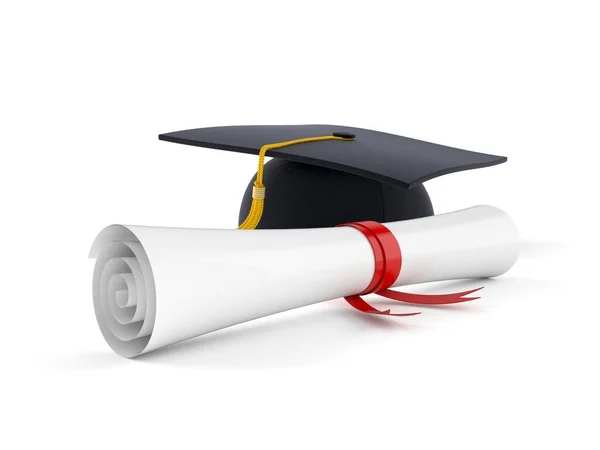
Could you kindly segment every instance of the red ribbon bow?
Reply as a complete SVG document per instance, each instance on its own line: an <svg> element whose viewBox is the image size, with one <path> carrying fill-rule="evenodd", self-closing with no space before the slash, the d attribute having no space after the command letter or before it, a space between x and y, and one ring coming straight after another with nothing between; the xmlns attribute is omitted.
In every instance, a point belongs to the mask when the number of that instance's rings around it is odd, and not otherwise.
<svg viewBox="0 0 600 450"><path fill-rule="evenodd" d="M363 313L396 316L410 316L420 314L420 312L404 313L393 313L389 310L381 311L368 304L361 296L373 293L383 297L403 302L415 304L438 305L458 303L477 299L481 297L465 297L483 288L483 287L467 291L449 294L417 294L394 291L389 289L397 279L400 273L402 264L402 256L399 244L392 232L382 224L372 221L346 223L342 225L357 229L367 238L372 248L375 258L375 268L373 277L368 287L360 294L344 297L349 304Z"/></svg>

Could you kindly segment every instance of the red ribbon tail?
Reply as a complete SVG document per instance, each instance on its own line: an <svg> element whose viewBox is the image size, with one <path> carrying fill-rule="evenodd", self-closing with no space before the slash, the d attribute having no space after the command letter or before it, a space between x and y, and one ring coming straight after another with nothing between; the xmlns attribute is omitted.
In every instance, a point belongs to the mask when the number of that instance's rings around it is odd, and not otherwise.
<svg viewBox="0 0 600 450"><path fill-rule="evenodd" d="M383 310L385 311L378 310L373 307L365 301L358 295L351 296L345 297L345 300L352 306L356 309L364 313L371 314L381 315L396 316L411 316L420 314L420 312L404 313L391 313L391 310Z"/></svg>
<svg viewBox="0 0 600 450"><path fill-rule="evenodd" d="M478 299L481 297L465 297L484 288L482 287L479 288L462 292L447 294L420 294L400 292L387 289L376 292L376 294L386 298L408 303L427 305L439 305L459 303Z"/></svg>

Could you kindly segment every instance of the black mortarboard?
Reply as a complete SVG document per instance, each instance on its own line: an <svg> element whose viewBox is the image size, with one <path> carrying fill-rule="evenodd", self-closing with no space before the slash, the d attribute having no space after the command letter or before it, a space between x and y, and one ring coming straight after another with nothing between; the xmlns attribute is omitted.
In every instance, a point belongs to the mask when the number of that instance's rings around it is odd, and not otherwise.
<svg viewBox="0 0 600 450"><path fill-rule="evenodd" d="M159 139L171 142L257 155L265 145L286 142L284 146L266 151L266 156L275 158L264 166L264 185L268 188L260 221L256 228L273 229L327 227L349 222L371 220L379 222L389 222L433 215L431 201L422 183L433 178L450 173L500 164L506 161L506 157L467 151L382 132L350 127L329 125L276 125L272 126L232 126L192 129L158 135ZM250 183L242 201L240 223L248 216L253 200L254 178ZM318 140L301 143L287 142L321 136Z"/></svg>

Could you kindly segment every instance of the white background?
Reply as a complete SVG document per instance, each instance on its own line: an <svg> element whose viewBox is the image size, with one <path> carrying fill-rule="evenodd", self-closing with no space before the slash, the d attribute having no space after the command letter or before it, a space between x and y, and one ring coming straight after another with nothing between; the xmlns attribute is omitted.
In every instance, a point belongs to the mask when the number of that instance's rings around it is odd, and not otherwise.
<svg viewBox="0 0 600 450"><path fill-rule="evenodd" d="M598 359L599 325L598 264L599 44L599 14L594 1L411 2L255 1L96 1L5 1L0 6L1 327L1 448L411 448L598 448ZM341 299L233 327L130 361L113 354L96 326L91 297L91 262L85 256L96 233L108 223L235 228L242 194L255 169L256 157L159 142L157 134L188 128L235 124L330 123L376 129L443 144L508 156L507 165L449 175L426 183L437 213L485 203L501 207L515 218L524 239L522 257L508 275L486 282L483 299L473 304L428 310L419 317L374 321L353 311ZM458 285L447 282L427 289L448 292Z"/></svg>

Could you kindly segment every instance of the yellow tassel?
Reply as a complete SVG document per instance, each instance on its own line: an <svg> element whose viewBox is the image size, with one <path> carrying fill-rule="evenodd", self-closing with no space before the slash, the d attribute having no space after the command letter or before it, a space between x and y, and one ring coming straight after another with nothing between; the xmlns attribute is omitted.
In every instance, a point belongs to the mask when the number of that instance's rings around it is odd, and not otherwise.
<svg viewBox="0 0 600 450"><path fill-rule="evenodd" d="M252 196L253 200L248 215L242 224L237 229L255 229L259 224L263 214L266 189L263 183L264 165L265 153L270 150L292 145L310 142L329 140L338 140L351 141L355 139L331 135L321 136L304 138L265 145L260 148L257 174L253 189Z"/></svg>

